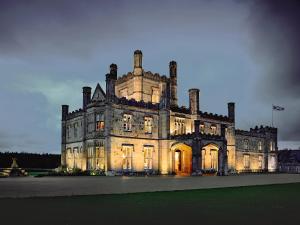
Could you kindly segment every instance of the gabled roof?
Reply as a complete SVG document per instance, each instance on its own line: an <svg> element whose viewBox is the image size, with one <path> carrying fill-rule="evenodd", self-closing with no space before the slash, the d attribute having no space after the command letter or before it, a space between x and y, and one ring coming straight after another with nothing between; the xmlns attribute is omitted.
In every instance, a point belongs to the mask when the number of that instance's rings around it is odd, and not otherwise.
<svg viewBox="0 0 300 225"><path fill-rule="evenodd" d="M105 93L101 87L99 83L97 83L97 85L95 89L94 93L92 97L92 101L101 101L105 100L105 96L106 97Z"/></svg>

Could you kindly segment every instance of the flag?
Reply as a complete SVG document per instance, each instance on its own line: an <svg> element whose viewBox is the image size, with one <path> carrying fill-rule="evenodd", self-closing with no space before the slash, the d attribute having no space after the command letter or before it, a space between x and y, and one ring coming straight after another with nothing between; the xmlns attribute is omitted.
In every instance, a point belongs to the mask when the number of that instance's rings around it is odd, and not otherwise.
<svg viewBox="0 0 300 225"><path fill-rule="evenodd" d="M284 109L284 107L278 106L273 105L273 110L278 111L283 111Z"/></svg>

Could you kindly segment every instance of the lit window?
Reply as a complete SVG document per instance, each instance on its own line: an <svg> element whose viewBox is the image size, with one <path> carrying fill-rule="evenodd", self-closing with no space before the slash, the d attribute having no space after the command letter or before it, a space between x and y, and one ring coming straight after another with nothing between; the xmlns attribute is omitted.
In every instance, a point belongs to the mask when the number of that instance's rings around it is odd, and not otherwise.
<svg viewBox="0 0 300 225"><path fill-rule="evenodd" d="M96 131L104 131L104 115L102 114L97 114L96 117Z"/></svg>
<svg viewBox="0 0 300 225"><path fill-rule="evenodd" d="M174 130L175 135L178 135L185 134L186 129L185 124L185 119L181 118L176 118L175 121L175 132Z"/></svg>
<svg viewBox="0 0 300 225"><path fill-rule="evenodd" d="M131 170L132 168L132 156L133 146L129 145L124 145L122 146L123 158L123 164L122 166L123 170Z"/></svg>
<svg viewBox="0 0 300 225"><path fill-rule="evenodd" d="M160 98L159 93L159 89L157 88L152 88L152 94L151 99L152 97L151 101L152 99L152 103L159 103Z"/></svg>
<svg viewBox="0 0 300 225"><path fill-rule="evenodd" d="M96 146L96 169L104 170L105 163L105 159L104 146Z"/></svg>
<svg viewBox="0 0 300 225"><path fill-rule="evenodd" d="M123 130L126 131L131 131L132 129L132 115L126 114L124 114L123 117Z"/></svg>
<svg viewBox="0 0 300 225"><path fill-rule="evenodd" d="M217 133L217 129L216 125L212 125L211 128L211 133L212 135L216 135Z"/></svg>
<svg viewBox="0 0 300 225"><path fill-rule="evenodd" d="M152 169L152 160L153 146L144 146L144 169L147 170Z"/></svg>
<svg viewBox="0 0 300 225"><path fill-rule="evenodd" d="M261 151L262 149L262 142L260 140L258 143L258 150Z"/></svg>
<svg viewBox="0 0 300 225"><path fill-rule="evenodd" d="M249 140L245 139L244 142L244 148L245 150L249 150Z"/></svg>
<svg viewBox="0 0 300 225"><path fill-rule="evenodd" d="M262 161L263 163L262 158L263 160L262 156L258 156L258 168L261 169L262 169Z"/></svg>
<svg viewBox="0 0 300 225"><path fill-rule="evenodd" d="M144 125L145 133L151 134L152 133L153 119L154 118L149 117L145 117L144 120Z"/></svg>
<svg viewBox="0 0 300 225"><path fill-rule="evenodd" d="M270 141L270 151L274 151L275 149L275 143L272 141Z"/></svg>
<svg viewBox="0 0 300 225"><path fill-rule="evenodd" d="M249 169L250 167L250 155L244 155L244 169Z"/></svg>

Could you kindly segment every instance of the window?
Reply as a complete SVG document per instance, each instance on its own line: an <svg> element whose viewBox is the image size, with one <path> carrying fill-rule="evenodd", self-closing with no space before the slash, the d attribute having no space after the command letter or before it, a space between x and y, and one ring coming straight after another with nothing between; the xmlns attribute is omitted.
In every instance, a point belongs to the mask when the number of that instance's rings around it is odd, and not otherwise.
<svg viewBox="0 0 300 225"><path fill-rule="evenodd" d="M67 138L70 138L70 128L71 127L67 126Z"/></svg>
<svg viewBox="0 0 300 225"><path fill-rule="evenodd" d="M144 169L147 170L152 169L152 160L153 146L144 146Z"/></svg>
<svg viewBox="0 0 300 225"><path fill-rule="evenodd" d="M217 133L217 129L216 125L212 125L211 128L211 133L212 135L216 135Z"/></svg>
<svg viewBox="0 0 300 225"><path fill-rule="evenodd" d="M205 126L203 122L201 125L200 123L200 130L201 134L204 134Z"/></svg>
<svg viewBox="0 0 300 225"><path fill-rule="evenodd" d="M105 157L104 153L105 155L104 150L104 146L96 146L96 169L104 170L105 164L105 160L104 155Z"/></svg>
<svg viewBox="0 0 300 225"><path fill-rule="evenodd" d="M270 151L274 151L275 149L275 143L272 141L270 141Z"/></svg>
<svg viewBox="0 0 300 225"><path fill-rule="evenodd" d="M175 129L174 134L177 135L185 134L185 119L181 118L175 118Z"/></svg>
<svg viewBox="0 0 300 225"><path fill-rule="evenodd" d="M79 124L75 123L73 124L74 128L74 137L76 138L78 134L78 127L77 129L78 125Z"/></svg>
<svg viewBox="0 0 300 225"><path fill-rule="evenodd" d="M258 168L261 169L262 169L262 161L263 163L262 159L263 160L262 156L258 156Z"/></svg>
<svg viewBox="0 0 300 225"><path fill-rule="evenodd" d="M244 155L244 169L249 169L250 167L250 155Z"/></svg>
<svg viewBox="0 0 300 225"><path fill-rule="evenodd" d="M104 115L102 114L97 114L96 117L96 131L104 131Z"/></svg>
<svg viewBox="0 0 300 225"><path fill-rule="evenodd" d="M249 150L249 140L245 139L244 142L244 148L245 150Z"/></svg>
<svg viewBox="0 0 300 225"><path fill-rule="evenodd" d="M132 168L132 156L133 146L131 145L124 145L122 146L123 158L123 164L122 166L123 170L131 170Z"/></svg>
<svg viewBox="0 0 300 225"><path fill-rule="evenodd" d="M159 93L159 89L157 88L152 88L152 92L151 99L152 103L159 103L159 99L160 101L159 96L160 98Z"/></svg>
<svg viewBox="0 0 300 225"><path fill-rule="evenodd" d="M218 166L217 164L218 160L218 154L217 150L210 150L211 160L211 169L217 170Z"/></svg>
<svg viewBox="0 0 300 225"><path fill-rule="evenodd" d="M262 142L260 140L258 143L258 150L261 151L262 151Z"/></svg>
<svg viewBox="0 0 300 225"><path fill-rule="evenodd" d="M145 117L144 120L144 125L145 133L150 134L152 133L153 119L154 118L149 117Z"/></svg>
<svg viewBox="0 0 300 225"><path fill-rule="evenodd" d="M126 114L124 114L123 117L123 130L126 131L131 131L132 127L132 115Z"/></svg>

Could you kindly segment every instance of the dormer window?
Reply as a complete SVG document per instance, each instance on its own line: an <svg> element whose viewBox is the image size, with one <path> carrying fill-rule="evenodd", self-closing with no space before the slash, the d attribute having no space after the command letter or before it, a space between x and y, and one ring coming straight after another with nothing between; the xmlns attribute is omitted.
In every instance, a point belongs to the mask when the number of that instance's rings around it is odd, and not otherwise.
<svg viewBox="0 0 300 225"><path fill-rule="evenodd" d="M149 117L145 117L144 120L144 129L146 134L151 134L152 132L153 122L153 118Z"/></svg>
<svg viewBox="0 0 300 225"><path fill-rule="evenodd" d="M132 131L132 115L128 114L124 114L123 117L123 131Z"/></svg>

